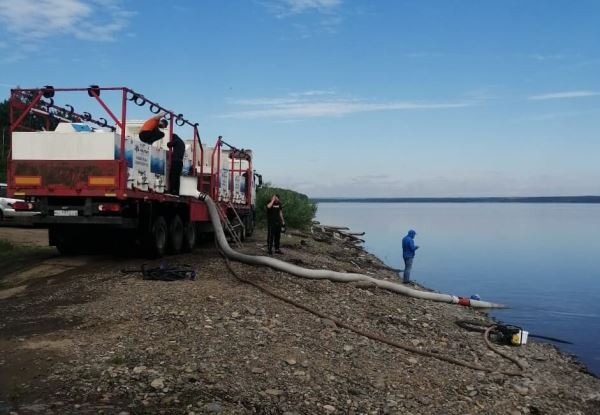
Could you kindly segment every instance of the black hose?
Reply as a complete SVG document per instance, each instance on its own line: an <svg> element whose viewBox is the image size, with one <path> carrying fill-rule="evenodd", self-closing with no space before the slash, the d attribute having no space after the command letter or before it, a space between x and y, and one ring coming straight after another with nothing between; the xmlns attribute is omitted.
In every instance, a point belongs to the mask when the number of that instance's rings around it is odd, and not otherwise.
<svg viewBox="0 0 600 415"><path fill-rule="evenodd" d="M566 344L573 344L573 343L568 341L552 337L545 336L541 335L533 334L529 333L528 337L532 337L546 340L559 343Z"/></svg>
<svg viewBox="0 0 600 415"><path fill-rule="evenodd" d="M454 323L460 327L469 331L478 332L485 332L486 328L490 326L491 324L485 321L479 320L458 320ZM529 337L537 338L554 342L565 344L574 344L568 341L552 337L535 334L529 333L528 336Z"/></svg>
<svg viewBox="0 0 600 415"><path fill-rule="evenodd" d="M487 327L493 324L488 322L480 320L458 320L454 323L464 329L474 332L481 332L481 333L485 332Z"/></svg>
<svg viewBox="0 0 600 415"><path fill-rule="evenodd" d="M98 85L90 85L90 86L87 91L87 92L90 97L95 97L93 96L99 97L100 95L100 89Z"/></svg>
<svg viewBox="0 0 600 415"><path fill-rule="evenodd" d="M135 95L135 97L133 101L136 105L140 106L144 106L146 102L146 101L143 97L139 95Z"/></svg>
<svg viewBox="0 0 600 415"><path fill-rule="evenodd" d="M50 98L54 97L55 93L55 91L54 87L50 85L46 85L42 90L43 92L43 96L46 98Z"/></svg>
<svg viewBox="0 0 600 415"><path fill-rule="evenodd" d="M120 271L123 273L134 273L141 272L144 280L153 280L172 281L186 279L196 280L196 273L190 266L186 265L178 267L167 267L162 264L158 267L152 268L146 268L146 264L142 264L140 269L124 269Z"/></svg>

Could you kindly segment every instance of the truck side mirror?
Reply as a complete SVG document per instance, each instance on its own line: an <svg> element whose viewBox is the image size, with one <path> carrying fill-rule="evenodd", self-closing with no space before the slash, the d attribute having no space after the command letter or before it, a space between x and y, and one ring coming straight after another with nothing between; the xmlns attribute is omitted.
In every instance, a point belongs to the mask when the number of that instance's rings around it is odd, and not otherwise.
<svg viewBox="0 0 600 415"><path fill-rule="evenodd" d="M258 188L261 188L263 185L262 175L259 174L255 174L255 179L259 179L257 181L256 187ZM256 181L255 182L256 184Z"/></svg>

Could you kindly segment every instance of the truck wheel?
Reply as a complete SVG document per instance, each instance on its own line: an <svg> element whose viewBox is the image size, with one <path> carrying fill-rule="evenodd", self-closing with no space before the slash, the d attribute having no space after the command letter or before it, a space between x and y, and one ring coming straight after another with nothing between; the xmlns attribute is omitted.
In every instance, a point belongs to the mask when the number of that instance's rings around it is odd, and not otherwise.
<svg viewBox="0 0 600 415"><path fill-rule="evenodd" d="M73 241L74 237L73 232L70 232L66 227L62 226L51 226L48 230L48 244L51 246L55 246L58 251L61 255L73 255L77 253L76 245L78 245Z"/></svg>
<svg viewBox="0 0 600 415"><path fill-rule="evenodd" d="M66 256L75 255L79 252L78 249L78 244L74 232L69 232L64 229L58 228L51 230L52 234L50 237L51 240L56 247L60 254Z"/></svg>
<svg viewBox="0 0 600 415"><path fill-rule="evenodd" d="M240 222L236 217L233 222L234 225L240 225L235 228L235 233L236 231L237 236L241 242L244 242L246 237L245 220L245 219L240 218L241 220Z"/></svg>
<svg viewBox="0 0 600 415"><path fill-rule="evenodd" d="M169 224L168 241L168 248L170 253L175 254L179 254L182 249L184 237L184 229L182 221L179 215L175 215L171 220Z"/></svg>
<svg viewBox="0 0 600 415"><path fill-rule="evenodd" d="M78 251L75 246L71 243L66 241L58 241L56 247L57 249L61 255L68 256L77 255Z"/></svg>
<svg viewBox="0 0 600 415"><path fill-rule="evenodd" d="M196 240L197 236L195 223L187 221L184 226L183 247L183 252L191 252L196 244Z"/></svg>
<svg viewBox="0 0 600 415"><path fill-rule="evenodd" d="M249 237L253 235L255 225L254 220L252 213L249 214L244 217L244 220L246 228L246 236Z"/></svg>
<svg viewBox="0 0 600 415"><path fill-rule="evenodd" d="M153 257L162 257L165 253L167 242L167 225L165 219L161 216L157 216L152 225L149 241L149 254Z"/></svg>

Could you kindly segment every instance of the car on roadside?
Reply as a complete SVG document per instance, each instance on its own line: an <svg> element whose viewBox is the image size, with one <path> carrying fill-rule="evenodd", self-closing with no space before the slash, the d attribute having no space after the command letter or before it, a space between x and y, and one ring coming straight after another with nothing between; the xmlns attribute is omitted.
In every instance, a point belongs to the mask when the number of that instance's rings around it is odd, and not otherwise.
<svg viewBox="0 0 600 415"><path fill-rule="evenodd" d="M19 220L40 214L39 212L32 210L32 204L21 199L9 198L7 196L7 185L4 183L0 183L0 222L15 220Z"/></svg>

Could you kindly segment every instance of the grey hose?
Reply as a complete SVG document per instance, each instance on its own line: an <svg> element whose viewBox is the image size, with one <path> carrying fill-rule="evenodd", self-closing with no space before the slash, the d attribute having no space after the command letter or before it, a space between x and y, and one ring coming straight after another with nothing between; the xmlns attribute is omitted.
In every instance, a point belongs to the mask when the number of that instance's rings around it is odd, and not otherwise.
<svg viewBox="0 0 600 415"><path fill-rule="evenodd" d="M387 290L411 297L446 303L468 305L478 308L504 308L504 305L478 300L473 300L452 295L416 290L397 283L377 279L363 274L353 273L345 273L328 270L309 269L300 267L274 258L263 256L254 256L240 253L232 249L229 245L223 230L218 210L214 202L208 195L199 192L197 197L206 203L213 227L218 245L227 257L236 261L248 264L265 266L303 278L316 279L325 279L337 282L366 282Z"/></svg>

